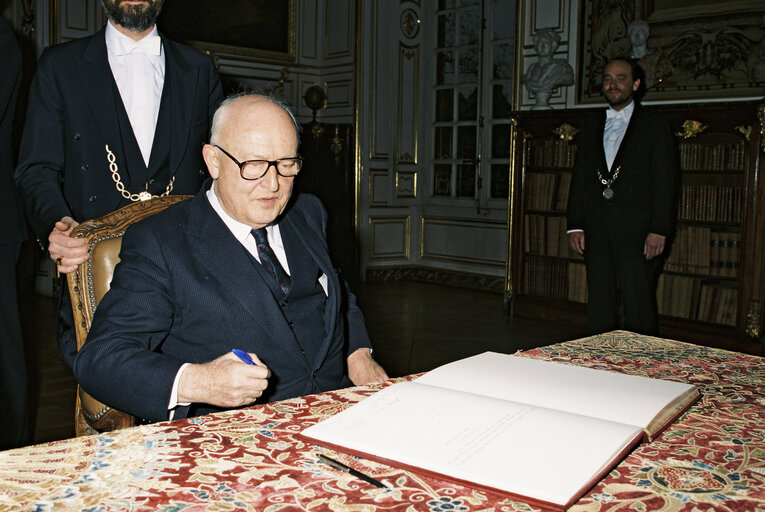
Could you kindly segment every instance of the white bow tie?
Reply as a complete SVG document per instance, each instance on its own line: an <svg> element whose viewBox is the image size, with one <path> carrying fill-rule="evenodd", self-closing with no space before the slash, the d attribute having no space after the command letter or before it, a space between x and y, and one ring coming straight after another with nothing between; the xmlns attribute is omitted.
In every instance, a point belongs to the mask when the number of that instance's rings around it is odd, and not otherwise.
<svg viewBox="0 0 765 512"><path fill-rule="evenodd" d="M618 111L611 108L610 108L605 111L607 112L606 113L607 119L615 118L618 119L626 119L627 117L627 113L625 109L618 110Z"/></svg>
<svg viewBox="0 0 765 512"><path fill-rule="evenodd" d="M115 46L114 50L116 55L127 55L138 49L145 52L150 55L160 55L161 47L161 38L157 35L148 35L138 41L131 40L126 38L115 38Z"/></svg>

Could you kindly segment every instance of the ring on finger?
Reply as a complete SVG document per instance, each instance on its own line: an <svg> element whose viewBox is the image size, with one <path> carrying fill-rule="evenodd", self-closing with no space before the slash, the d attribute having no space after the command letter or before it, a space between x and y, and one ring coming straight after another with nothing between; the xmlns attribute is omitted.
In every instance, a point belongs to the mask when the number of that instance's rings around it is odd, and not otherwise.
<svg viewBox="0 0 765 512"><path fill-rule="evenodd" d="M59 258L56 258L55 262L57 266L61 266L62 264L62 257L57 257Z"/></svg>

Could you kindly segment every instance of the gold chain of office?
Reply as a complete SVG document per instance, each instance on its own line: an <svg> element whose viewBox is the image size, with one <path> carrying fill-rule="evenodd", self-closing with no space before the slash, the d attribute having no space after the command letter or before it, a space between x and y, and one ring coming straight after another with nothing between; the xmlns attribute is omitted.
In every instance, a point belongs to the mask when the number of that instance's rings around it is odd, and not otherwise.
<svg viewBox="0 0 765 512"><path fill-rule="evenodd" d="M169 195L173 188L175 177L174 175L170 180L165 191L160 196L152 195L148 190L148 183L146 186L146 190L136 194L132 194L127 190L122 182L116 162L116 157L107 144L105 147L107 154L107 159L109 163L109 169L112 174L112 178L115 183L117 189L123 197L133 202L142 201L157 197L163 197Z"/></svg>

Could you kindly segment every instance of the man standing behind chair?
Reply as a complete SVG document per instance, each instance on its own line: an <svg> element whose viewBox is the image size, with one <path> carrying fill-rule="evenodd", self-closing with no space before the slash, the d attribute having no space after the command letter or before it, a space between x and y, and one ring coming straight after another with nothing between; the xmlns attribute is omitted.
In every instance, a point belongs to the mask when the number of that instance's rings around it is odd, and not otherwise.
<svg viewBox="0 0 765 512"><path fill-rule="evenodd" d="M155 195L196 193L206 175L199 153L206 139L212 114L223 97L220 81L209 57L158 35L155 22L162 6L162 0L101 0L109 21L105 27L94 35L46 49L41 58L31 87L24 133L15 180L26 204L30 219L41 246L46 247L61 273L71 272L89 256L86 240L69 238L71 231L82 221L99 217L137 199L140 192ZM63 282L59 312L58 341L61 354L71 367L76 353L76 344L69 298Z"/></svg>
<svg viewBox="0 0 765 512"><path fill-rule="evenodd" d="M603 93L610 107L585 122L577 138L577 150L568 203L567 223L571 248L584 256L587 273L588 299L588 327L594 334L619 328L617 290L621 294L625 329L644 334L656 334L658 329L655 286L660 268L660 256L664 251L675 220L676 161L669 123L659 115L642 109L634 102L634 94L641 85L633 64L627 59L614 59L604 68Z"/></svg>
<svg viewBox="0 0 765 512"><path fill-rule="evenodd" d="M326 239L326 212L315 195L301 194L291 198L293 183L302 164L298 156L298 124L286 107L269 98L252 94L225 100L213 119L211 142L202 149L212 180L197 196L131 226L123 237L120 255L110 289L97 308L89 335L74 364L75 377L87 392L107 405L151 421L185 417L261 402L278 400L386 379L385 371L371 358L371 345L360 309L331 262ZM245 364L231 352L235 347L248 352L257 365Z"/></svg>

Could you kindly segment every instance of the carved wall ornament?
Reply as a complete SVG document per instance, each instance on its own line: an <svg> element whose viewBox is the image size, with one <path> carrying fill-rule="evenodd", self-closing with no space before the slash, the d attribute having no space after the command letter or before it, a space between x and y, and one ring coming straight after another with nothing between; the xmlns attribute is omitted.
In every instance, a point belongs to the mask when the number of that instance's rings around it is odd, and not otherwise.
<svg viewBox="0 0 765 512"><path fill-rule="evenodd" d="M421 21L415 11L411 8L407 8L402 12L400 20L401 31L406 38L413 39L418 35Z"/></svg>
<svg viewBox="0 0 765 512"><path fill-rule="evenodd" d="M33 0L26 0L22 2L22 14L21 31L24 38L28 41L33 41L37 23L36 14Z"/></svg>
<svg viewBox="0 0 765 512"><path fill-rule="evenodd" d="M567 142L571 142L579 131L578 129L571 125L567 123L563 123L558 127L551 131L562 140Z"/></svg>
<svg viewBox="0 0 765 512"><path fill-rule="evenodd" d="M280 97L284 98L284 87L289 77L289 68L285 66L281 69L279 79L275 84L264 87L264 92L268 95L273 94L276 90Z"/></svg>
<svg viewBox="0 0 765 512"><path fill-rule="evenodd" d="M682 137L685 139L689 139L697 136L707 129L709 127L698 121L694 120L685 120L681 126L682 130L674 134L677 136Z"/></svg>
<svg viewBox="0 0 765 512"><path fill-rule="evenodd" d="M219 58L217 54L214 50L207 49L203 52L206 54L212 59L214 66L217 72L218 70L219 72L220 68Z"/></svg>
<svg viewBox="0 0 765 512"><path fill-rule="evenodd" d="M750 138L752 127L751 125L740 125L735 127L735 130L743 135L746 140L746 141L750 141Z"/></svg>
<svg viewBox="0 0 765 512"><path fill-rule="evenodd" d="M343 149L342 139L336 134L332 139L330 145L330 149L335 155L339 155L342 151Z"/></svg>
<svg viewBox="0 0 765 512"><path fill-rule="evenodd" d="M760 334L760 318L759 301L753 300L750 306L750 310L747 316L747 321L745 331L747 335L753 338L758 338Z"/></svg>
<svg viewBox="0 0 765 512"><path fill-rule="evenodd" d="M763 21L765 5L762 0L707 0L694 2L652 1L590 0L579 2L581 15L578 27L578 68L577 104L602 103L602 70L611 57L627 55L637 60L645 73L643 81L646 86L646 101L675 100L685 102L706 99L757 97L761 96L765 79L765 43ZM730 7L731 3L737 4L736 10Z"/></svg>

